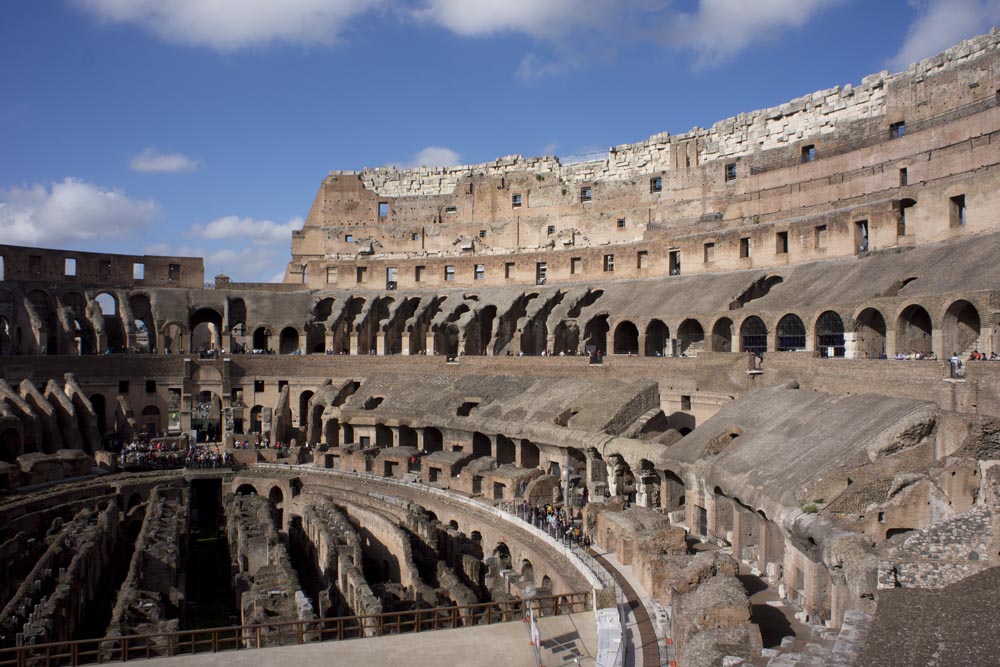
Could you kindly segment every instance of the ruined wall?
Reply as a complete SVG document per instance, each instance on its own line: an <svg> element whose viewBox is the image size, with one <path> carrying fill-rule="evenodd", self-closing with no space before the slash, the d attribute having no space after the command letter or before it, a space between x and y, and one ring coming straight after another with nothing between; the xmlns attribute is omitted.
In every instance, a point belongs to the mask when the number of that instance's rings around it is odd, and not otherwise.
<svg viewBox="0 0 1000 667"><path fill-rule="evenodd" d="M418 283L498 284L537 281L536 264L547 263L547 281L564 282L680 273L777 266L874 249L952 238L967 221L969 231L996 229L998 220L991 210L993 176L979 170L995 170L996 111L996 33L969 40L894 76L884 72L864 78L863 83L818 91L772 108L747 113L681 135L659 134L643 142L612 147L607 154L563 166L557 159L510 156L479 165L403 170L392 167L332 173L323 183L302 231L293 234L293 255L285 281L319 287L396 283L408 287ZM970 216L960 226L949 220L949 200L964 196ZM620 253L611 276L602 256L617 246ZM867 221L863 240L855 226L860 220Z"/></svg>
<svg viewBox="0 0 1000 667"><path fill-rule="evenodd" d="M119 590L106 636L117 636L137 634L159 634L179 630L184 608L189 526L190 498L188 489L157 486L150 493L144 518L127 575ZM158 652L166 647L153 647Z"/></svg>

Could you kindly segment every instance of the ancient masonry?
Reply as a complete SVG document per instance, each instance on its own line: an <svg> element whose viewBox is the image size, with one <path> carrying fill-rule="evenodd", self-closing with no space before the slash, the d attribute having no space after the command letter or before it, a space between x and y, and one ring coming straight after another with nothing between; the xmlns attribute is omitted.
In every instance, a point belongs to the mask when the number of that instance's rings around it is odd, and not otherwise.
<svg viewBox="0 0 1000 667"><path fill-rule="evenodd" d="M366 637L418 627L469 627L528 601L542 616L568 610L575 598L600 611L576 622L599 623L605 656L624 639L616 606L641 586L650 601L638 627L644 664L671 658L680 666L995 664L996 583L1000 564L1000 339L1000 32L994 30L894 74L885 72L677 135L667 133L576 159L510 157L458 168L336 170L323 179L280 284L234 283L221 274L207 287L202 259L86 253L0 245L0 554L0 659L23 660L108 638L92 654L106 660L173 654L206 626L234 626L227 649ZM612 579L614 565L629 566L633 581Z"/></svg>

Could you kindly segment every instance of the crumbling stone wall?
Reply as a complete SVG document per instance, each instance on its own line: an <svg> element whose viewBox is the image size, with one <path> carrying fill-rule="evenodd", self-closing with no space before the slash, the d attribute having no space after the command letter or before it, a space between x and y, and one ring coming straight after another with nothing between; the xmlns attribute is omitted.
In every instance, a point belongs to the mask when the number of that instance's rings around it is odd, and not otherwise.
<svg viewBox="0 0 1000 667"><path fill-rule="evenodd" d="M230 551L234 565L235 579L234 590L238 593L242 625L250 625L299 620L311 620L316 617L312 603L302 590L296 573L290 562L285 545L275 527L272 504L265 498L255 495L238 495L225 504ZM261 630L267 645L281 641L278 628L270 627ZM290 639L285 629L286 640Z"/></svg>
<svg viewBox="0 0 1000 667"><path fill-rule="evenodd" d="M157 634L174 631L180 628L184 606L190 502L188 489L157 486L151 491L147 504L147 509L127 575L119 590L106 636L116 636L136 634ZM152 647L157 652L164 647Z"/></svg>
<svg viewBox="0 0 1000 667"><path fill-rule="evenodd" d="M122 524L118 502L110 502L100 511L82 510L72 521L61 527L45 553L22 583L0 617L0 632L6 645L12 645L19 639L24 645L69 640L80 623L89 601L93 599L102 574L112 560L113 554L122 536Z"/></svg>

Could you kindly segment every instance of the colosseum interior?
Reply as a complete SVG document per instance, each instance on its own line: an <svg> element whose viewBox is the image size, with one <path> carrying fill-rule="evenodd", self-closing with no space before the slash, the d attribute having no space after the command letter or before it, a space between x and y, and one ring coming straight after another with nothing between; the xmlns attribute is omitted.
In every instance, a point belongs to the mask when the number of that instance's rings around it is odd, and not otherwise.
<svg viewBox="0 0 1000 667"><path fill-rule="evenodd" d="M895 74L885 72L677 135L660 134L585 163L510 156L485 164L440 169L335 171L323 179L302 231L294 233L283 284L234 283L221 274L208 283L199 258L109 255L0 245L0 550L6 569L0 588L0 665L73 664L144 657L197 664L191 653L279 646L238 654L239 661L264 661L272 650L331 657L363 644L367 660L390 662L392 634L459 664L490 664L485 645L510 664L661 665L994 665L999 653L1000 513L1000 324L1000 33L994 30ZM527 627L540 628L534 659Z"/></svg>

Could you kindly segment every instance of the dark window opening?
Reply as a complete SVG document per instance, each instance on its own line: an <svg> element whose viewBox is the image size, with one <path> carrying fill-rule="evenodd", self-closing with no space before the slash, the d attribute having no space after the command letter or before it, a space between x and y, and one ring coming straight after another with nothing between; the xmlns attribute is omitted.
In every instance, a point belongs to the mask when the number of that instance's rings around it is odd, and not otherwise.
<svg viewBox="0 0 1000 667"><path fill-rule="evenodd" d="M788 234L787 230L782 232L776 232L776 254L788 254Z"/></svg>
<svg viewBox="0 0 1000 667"><path fill-rule="evenodd" d="M570 270L571 274L577 274L581 272L582 268L582 259L578 257L573 257L570 261Z"/></svg>
<svg viewBox="0 0 1000 667"><path fill-rule="evenodd" d="M29 273L33 275L41 275L41 256L35 255L30 255L29 258Z"/></svg>
<svg viewBox="0 0 1000 667"><path fill-rule="evenodd" d="M768 332L765 323L758 317L754 316L750 316L741 324L740 332L741 346L744 352L748 352L763 355L767 350L767 344Z"/></svg>
<svg viewBox="0 0 1000 667"><path fill-rule="evenodd" d="M669 275L680 275L681 271L681 256L679 250L671 250L669 253Z"/></svg>
<svg viewBox="0 0 1000 667"><path fill-rule="evenodd" d="M445 273L444 277L445 281L453 281L455 276L455 267L452 265L446 265L445 268Z"/></svg>
<svg viewBox="0 0 1000 667"><path fill-rule="evenodd" d="M724 168L725 180L727 182L735 181L737 176L736 163L727 163Z"/></svg>
<svg viewBox="0 0 1000 667"><path fill-rule="evenodd" d="M277 384L277 388L279 393L286 387L288 386L288 381L286 380L279 380Z"/></svg>
<svg viewBox="0 0 1000 667"><path fill-rule="evenodd" d="M641 270L647 268L648 258L648 251L637 251L637 269Z"/></svg>
<svg viewBox="0 0 1000 667"><path fill-rule="evenodd" d="M130 385L129 381L125 380L121 380L118 384L118 394L128 394L130 389Z"/></svg>
<svg viewBox="0 0 1000 667"><path fill-rule="evenodd" d="M145 393L156 393L156 380L145 380Z"/></svg>
<svg viewBox="0 0 1000 667"><path fill-rule="evenodd" d="M483 264L476 264L474 271L474 280L483 280L485 276L485 268Z"/></svg>
<svg viewBox="0 0 1000 667"><path fill-rule="evenodd" d="M168 269L168 281L172 282L176 282L180 280L181 268L179 264L169 264Z"/></svg>
<svg viewBox="0 0 1000 667"><path fill-rule="evenodd" d="M624 218L618 218L616 224L617 228L620 229L624 229L626 226L626 219Z"/></svg>
<svg viewBox="0 0 1000 667"><path fill-rule="evenodd" d="M663 187L663 181L662 176L658 176L650 179L650 192L654 193L661 192Z"/></svg>
<svg viewBox="0 0 1000 667"><path fill-rule="evenodd" d="M950 198L950 223L952 227L964 226L966 223L966 211L965 194L954 196Z"/></svg>
<svg viewBox="0 0 1000 667"><path fill-rule="evenodd" d="M457 416L469 416L472 410L479 406L480 402L478 401L465 401L458 407L457 412Z"/></svg>
<svg viewBox="0 0 1000 667"><path fill-rule="evenodd" d="M378 202L378 218L385 218L389 216L389 202Z"/></svg>
<svg viewBox="0 0 1000 667"><path fill-rule="evenodd" d="M866 220L855 221L855 246L859 253L867 252L869 247L868 228L868 221Z"/></svg>
<svg viewBox="0 0 1000 667"><path fill-rule="evenodd" d="M537 262L536 265L536 285L545 285L547 280L547 262Z"/></svg>
<svg viewBox="0 0 1000 667"><path fill-rule="evenodd" d="M512 208L520 208L522 205L522 194L512 194Z"/></svg>
<svg viewBox="0 0 1000 667"><path fill-rule="evenodd" d="M704 244L704 258L703 260L705 263L714 261L715 249L715 242L709 242Z"/></svg>
<svg viewBox="0 0 1000 667"><path fill-rule="evenodd" d="M411 233L411 241L418 241L420 237L419 233Z"/></svg>
<svg viewBox="0 0 1000 667"><path fill-rule="evenodd" d="M515 270L515 262L506 262L504 265L504 277L508 280L512 278Z"/></svg>
<svg viewBox="0 0 1000 667"><path fill-rule="evenodd" d="M604 272L614 272L614 254L609 254L604 256L603 263L604 268Z"/></svg>
<svg viewBox="0 0 1000 667"><path fill-rule="evenodd" d="M423 276L426 267L422 265L416 265L414 271L414 281L418 283L422 281Z"/></svg>
<svg viewBox="0 0 1000 667"><path fill-rule="evenodd" d="M691 395L681 395L681 408L679 408L683 411L691 411Z"/></svg>
<svg viewBox="0 0 1000 667"><path fill-rule="evenodd" d="M478 234L479 236L479 238L485 238L487 234L487 230L483 229L481 229Z"/></svg>
<svg viewBox="0 0 1000 667"><path fill-rule="evenodd" d="M826 225L819 225L814 228L814 244L816 249L821 249L826 247L827 241L828 230Z"/></svg>
<svg viewBox="0 0 1000 667"><path fill-rule="evenodd" d="M262 380L254 380L254 393L260 393L265 391L265 382Z"/></svg>
<svg viewBox="0 0 1000 667"><path fill-rule="evenodd" d="M356 267L356 282L361 283L365 281L367 268L365 267Z"/></svg>
<svg viewBox="0 0 1000 667"><path fill-rule="evenodd" d="M556 229L554 225L548 225L547 228L547 235L551 235L555 233Z"/></svg>
<svg viewBox="0 0 1000 667"><path fill-rule="evenodd" d="M580 202L588 202L592 201L592 189L589 185L581 188L580 193Z"/></svg>
<svg viewBox="0 0 1000 667"><path fill-rule="evenodd" d="M810 162L816 160L816 152L815 145L810 144L802 147L801 152L801 163Z"/></svg>
<svg viewBox="0 0 1000 667"><path fill-rule="evenodd" d="M905 121L899 121L894 123L890 124L890 138L900 138L904 136L906 131Z"/></svg>
<svg viewBox="0 0 1000 667"><path fill-rule="evenodd" d="M739 256L742 258L750 258L750 237L744 237L740 238L739 245Z"/></svg>
<svg viewBox="0 0 1000 667"><path fill-rule="evenodd" d="M899 185L904 186L908 185L908 168L899 168Z"/></svg>

